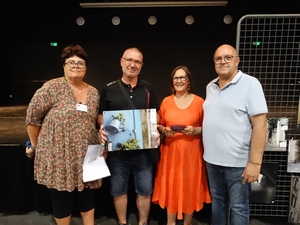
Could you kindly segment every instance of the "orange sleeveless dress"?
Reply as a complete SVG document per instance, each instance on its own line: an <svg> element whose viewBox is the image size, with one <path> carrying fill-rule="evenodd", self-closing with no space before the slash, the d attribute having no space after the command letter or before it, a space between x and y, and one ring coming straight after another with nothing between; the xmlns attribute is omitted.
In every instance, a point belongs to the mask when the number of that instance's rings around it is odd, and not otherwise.
<svg viewBox="0 0 300 225"><path fill-rule="evenodd" d="M211 199L209 191L205 163L203 159L203 148L201 135L189 136L180 133L176 133L171 137L167 137L160 147L161 157L157 165L157 170L155 178L154 190L152 198L153 202L160 205L161 209L167 207L168 214L172 214L177 213L177 219L183 219L183 213L190 214L196 211L200 211L203 207L203 203L211 203ZM184 109L177 108L174 98L174 94L165 98L162 103L159 111L160 117L160 124L166 127L170 127L173 125L191 125L195 127L202 127L203 113L202 107L204 100L200 97L194 94L194 99L188 107Z"/></svg>

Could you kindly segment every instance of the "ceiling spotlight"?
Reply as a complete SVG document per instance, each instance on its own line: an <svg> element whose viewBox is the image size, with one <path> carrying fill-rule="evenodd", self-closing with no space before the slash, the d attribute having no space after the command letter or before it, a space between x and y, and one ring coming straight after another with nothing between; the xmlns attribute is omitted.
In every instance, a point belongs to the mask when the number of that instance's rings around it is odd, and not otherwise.
<svg viewBox="0 0 300 225"><path fill-rule="evenodd" d="M84 18L80 16L81 17L77 17L76 21L77 25L81 26L84 25L85 21L85 19Z"/></svg>
<svg viewBox="0 0 300 225"><path fill-rule="evenodd" d="M157 22L157 18L154 16L150 16L148 19L148 23L151 25L155 25Z"/></svg>
<svg viewBox="0 0 300 225"><path fill-rule="evenodd" d="M186 16L185 20L186 24L190 25L194 23L194 17L190 15Z"/></svg>
<svg viewBox="0 0 300 225"><path fill-rule="evenodd" d="M225 15L223 19L224 23L227 24L231 24L233 19L231 15Z"/></svg>
<svg viewBox="0 0 300 225"><path fill-rule="evenodd" d="M118 16L114 16L111 21L112 21L112 24L115 25L119 25L120 23L120 18Z"/></svg>

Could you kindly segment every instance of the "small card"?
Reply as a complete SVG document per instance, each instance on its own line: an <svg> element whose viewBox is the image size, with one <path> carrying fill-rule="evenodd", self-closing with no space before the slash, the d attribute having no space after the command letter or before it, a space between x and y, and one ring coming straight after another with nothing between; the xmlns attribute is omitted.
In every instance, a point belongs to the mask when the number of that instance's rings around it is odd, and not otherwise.
<svg viewBox="0 0 300 225"><path fill-rule="evenodd" d="M187 127L184 125L172 125L171 128L173 131L178 132L179 132L185 129Z"/></svg>
<svg viewBox="0 0 300 225"><path fill-rule="evenodd" d="M76 105L76 109L80 111L87 112L88 111L87 107L88 106L80 103L77 103Z"/></svg>

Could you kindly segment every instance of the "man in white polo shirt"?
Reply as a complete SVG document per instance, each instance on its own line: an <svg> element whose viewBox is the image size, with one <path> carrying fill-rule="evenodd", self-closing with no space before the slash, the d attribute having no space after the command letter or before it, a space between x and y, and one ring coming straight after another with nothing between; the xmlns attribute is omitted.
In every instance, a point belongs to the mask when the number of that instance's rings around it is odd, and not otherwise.
<svg viewBox="0 0 300 225"><path fill-rule="evenodd" d="M204 158L206 163L212 200L212 212L211 225L225 225L228 219L228 210L230 207L231 225L248 225L250 213L249 204L249 196L251 188L251 183L257 180L260 172L263 154L266 141L266 115L268 111L262 87L260 83L257 79L242 72L237 69L240 60L235 49L229 45L225 44L218 47L214 54L215 71L219 75L206 86L206 98L204 104L203 139L204 147Z"/></svg>

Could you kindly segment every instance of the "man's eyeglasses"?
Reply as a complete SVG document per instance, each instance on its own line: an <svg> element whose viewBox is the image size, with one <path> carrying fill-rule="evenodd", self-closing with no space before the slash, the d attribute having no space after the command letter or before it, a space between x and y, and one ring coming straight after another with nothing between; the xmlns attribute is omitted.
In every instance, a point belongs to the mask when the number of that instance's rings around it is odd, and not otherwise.
<svg viewBox="0 0 300 225"><path fill-rule="evenodd" d="M215 63L215 64L219 64L222 63L223 58L225 62L225 63L229 63L232 62L233 58L233 57L237 57L238 56L227 55L225 56L223 57L225 58L219 57L217 57L213 59Z"/></svg>
<svg viewBox="0 0 300 225"><path fill-rule="evenodd" d="M75 65L79 67L80 68L82 68L86 66L86 63L84 61L80 61L76 62L72 60L65 63L66 64L71 68L75 67Z"/></svg>
<svg viewBox="0 0 300 225"><path fill-rule="evenodd" d="M186 74L185 76L173 77L173 82L184 81L185 81L189 78L188 77Z"/></svg>
<svg viewBox="0 0 300 225"><path fill-rule="evenodd" d="M140 66L143 64L143 63L137 60L132 59L130 58L126 58L122 57L122 59L123 59L129 64L135 63L133 64Z"/></svg>

